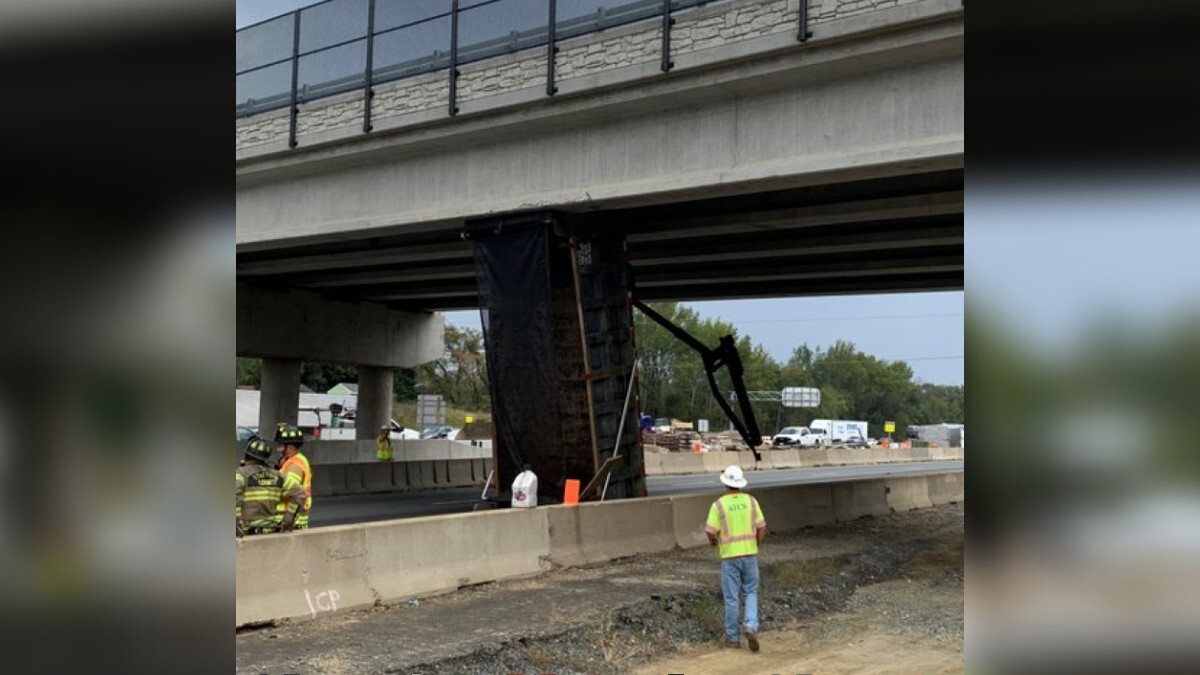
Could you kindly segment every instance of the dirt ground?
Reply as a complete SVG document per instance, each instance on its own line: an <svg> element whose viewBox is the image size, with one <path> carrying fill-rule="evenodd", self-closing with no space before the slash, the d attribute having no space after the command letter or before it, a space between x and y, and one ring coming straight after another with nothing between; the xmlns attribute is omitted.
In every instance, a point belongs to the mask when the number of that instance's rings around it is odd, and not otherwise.
<svg viewBox="0 0 1200 675"><path fill-rule="evenodd" d="M237 673L357 675L369 673L545 673L566 674L661 673L959 673L963 671L963 507L961 503L767 537L760 558L760 652L723 649L722 604L715 551L705 548L629 558L587 568L560 569L536 578L473 586L448 595L239 632L237 636Z"/></svg>

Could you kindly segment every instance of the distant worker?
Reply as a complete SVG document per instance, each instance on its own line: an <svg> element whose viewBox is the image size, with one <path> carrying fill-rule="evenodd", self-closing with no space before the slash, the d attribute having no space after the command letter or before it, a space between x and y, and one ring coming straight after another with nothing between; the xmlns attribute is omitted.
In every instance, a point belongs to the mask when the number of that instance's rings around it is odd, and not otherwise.
<svg viewBox="0 0 1200 675"><path fill-rule="evenodd" d="M720 480L727 488L724 494L714 502L710 508L705 528L710 544L718 547L722 563L721 581L725 610L726 648L740 648L739 620L739 590L745 599L745 614L744 631L751 651L759 652L758 631L758 588L759 582L758 549L767 529L764 514L756 499L742 490L748 483L738 465L729 465L721 475Z"/></svg>
<svg viewBox="0 0 1200 675"><path fill-rule="evenodd" d="M280 472L284 479L283 489L285 498L278 507L278 511L281 516L295 504L300 503L300 509L295 522L295 529L308 529L309 516L312 506L312 470L308 459L299 451L303 443L303 432L293 425L285 424L278 427L276 434L276 440L282 459ZM296 501L291 498L293 487L298 484L303 488L304 498L302 503Z"/></svg>
<svg viewBox="0 0 1200 675"><path fill-rule="evenodd" d="M393 454L390 436L390 428L387 426L381 426L377 440L377 452L376 456L378 461L393 461Z"/></svg>
<svg viewBox="0 0 1200 675"><path fill-rule="evenodd" d="M297 505L281 515L278 511L284 492L284 479L278 471L268 465L275 446L264 439L253 437L246 444L244 452L245 456L235 473L235 524L236 536L257 535L289 530L294 527L299 505L304 499L303 487L296 482L290 490L291 502Z"/></svg>

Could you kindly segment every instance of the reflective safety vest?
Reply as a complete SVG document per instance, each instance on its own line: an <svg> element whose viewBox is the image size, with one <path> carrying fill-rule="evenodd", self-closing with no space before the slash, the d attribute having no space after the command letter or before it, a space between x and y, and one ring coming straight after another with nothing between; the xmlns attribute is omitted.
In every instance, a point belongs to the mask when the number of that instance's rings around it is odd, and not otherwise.
<svg viewBox="0 0 1200 675"><path fill-rule="evenodd" d="M754 555L758 553L756 529L766 527L764 516L756 499L743 491L724 495L714 502L710 508L705 528L706 532L718 535L719 554L722 559Z"/></svg>
<svg viewBox="0 0 1200 675"><path fill-rule="evenodd" d="M298 479L305 489L306 501L300 511L300 516L307 522L307 514L312 506L312 492L311 488L312 474L310 465L306 457L302 453L297 453L283 462L279 470L285 479L284 489L290 488L290 482ZM279 503L278 511L281 515L287 512L287 501Z"/></svg>
<svg viewBox="0 0 1200 675"><path fill-rule="evenodd" d="M391 461L393 458L393 453L390 438L377 438L377 460L382 461Z"/></svg>

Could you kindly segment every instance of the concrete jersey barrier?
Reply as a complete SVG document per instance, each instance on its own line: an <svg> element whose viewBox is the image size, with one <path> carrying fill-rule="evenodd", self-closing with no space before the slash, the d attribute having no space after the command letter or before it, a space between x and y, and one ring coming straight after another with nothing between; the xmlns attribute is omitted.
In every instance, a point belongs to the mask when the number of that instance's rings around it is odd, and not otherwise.
<svg viewBox="0 0 1200 675"><path fill-rule="evenodd" d="M392 440L393 460L398 462L411 461L490 459L492 455L491 445L474 445L469 441L453 441L442 439L427 440ZM304 452L314 466L334 464L375 463L377 448L375 440L310 441L304 445Z"/></svg>
<svg viewBox="0 0 1200 675"><path fill-rule="evenodd" d="M707 546L703 528L708 510L719 491L710 494L657 497L523 509L507 509L315 529L238 540L236 552L238 626L286 618L314 617L323 613L448 591L467 585L533 575L559 565L585 565L633 555ZM747 490L760 501L771 531L785 533L806 527L964 500L963 471L829 483L781 486ZM406 465L427 467L433 472L433 462L411 462Z"/></svg>

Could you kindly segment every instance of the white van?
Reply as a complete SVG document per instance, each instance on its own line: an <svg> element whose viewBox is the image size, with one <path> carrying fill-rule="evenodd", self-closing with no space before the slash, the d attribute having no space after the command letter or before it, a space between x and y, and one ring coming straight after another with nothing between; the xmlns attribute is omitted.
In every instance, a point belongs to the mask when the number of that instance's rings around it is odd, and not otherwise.
<svg viewBox="0 0 1200 675"><path fill-rule="evenodd" d="M822 420L813 420L809 426L814 430L823 430L826 435L826 443L857 443L866 444L868 436L868 423L864 421L834 420Z"/></svg>

